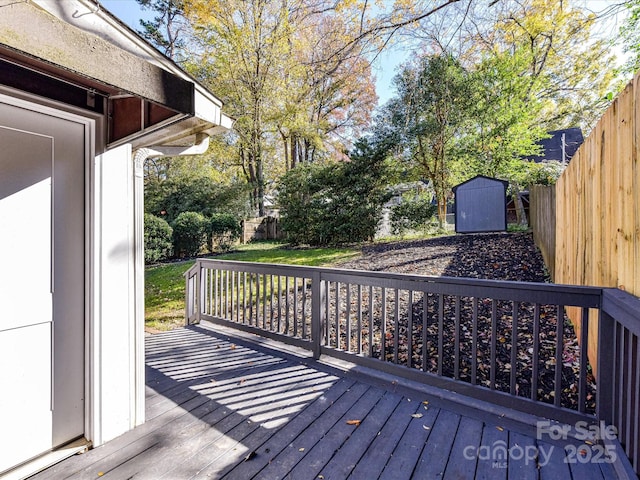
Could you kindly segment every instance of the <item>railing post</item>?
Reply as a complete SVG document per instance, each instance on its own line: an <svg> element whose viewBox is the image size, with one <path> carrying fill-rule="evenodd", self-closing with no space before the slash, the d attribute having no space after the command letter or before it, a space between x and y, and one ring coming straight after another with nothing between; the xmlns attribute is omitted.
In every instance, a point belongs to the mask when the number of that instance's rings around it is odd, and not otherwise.
<svg viewBox="0 0 640 480"><path fill-rule="evenodd" d="M196 272L195 293L196 291L195 306L195 323L199 324L201 320L203 291L201 290L204 288L204 284L202 281L202 274L203 268L200 260L196 260L196 265L197 267Z"/></svg>
<svg viewBox="0 0 640 480"><path fill-rule="evenodd" d="M600 308L598 335L597 358L597 394L596 413L598 419L604 421L609 425L613 424L614 388L615 372L614 374L615 362L615 356L614 319L607 313Z"/></svg>
<svg viewBox="0 0 640 480"><path fill-rule="evenodd" d="M193 323L199 323L201 319L201 300L202 296L201 287L201 281L202 267L198 259L195 264L184 274L186 283L185 294L185 324L189 325Z"/></svg>
<svg viewBox="0 0 640 480"><path fill-rule="evenodd" d="M321 350L322 324L326 291L324 282L322 278L321 272L315 271L311 274L312 285L312 289L311 328L311 335L313 358L315 359L319 359Z"/></svg>

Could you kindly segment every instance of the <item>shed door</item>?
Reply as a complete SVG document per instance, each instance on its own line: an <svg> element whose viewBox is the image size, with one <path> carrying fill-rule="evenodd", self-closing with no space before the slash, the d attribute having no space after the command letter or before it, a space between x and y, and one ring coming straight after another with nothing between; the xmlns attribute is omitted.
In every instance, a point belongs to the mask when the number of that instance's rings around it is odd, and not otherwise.
<svg viewBox="0 0 640 480"><path fill-rule="evenodd" d="M41 113L24 105L20 107L6 103L0 99L0 386L0 472L84 435L84 192L85 124Z"/></svg>

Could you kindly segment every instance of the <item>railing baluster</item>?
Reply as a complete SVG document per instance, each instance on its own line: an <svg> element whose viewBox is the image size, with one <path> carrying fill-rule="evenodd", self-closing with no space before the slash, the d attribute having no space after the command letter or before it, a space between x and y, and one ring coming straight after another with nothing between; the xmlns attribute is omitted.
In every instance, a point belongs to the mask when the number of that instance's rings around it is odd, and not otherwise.
<svg viewBox="0 0 640 480"><path fill-rule="evenodd" d="M640 472L640 368L637 367L640 365L640 338L636 335L634 335L635 349L635 357L634 361L635 369L635 386L634 393L635 403L634 410L630 415L633 419L632 423L635 427L634 444L634 448L629 450L631 453L631 457L633 460L633 465L636 472Z"/></svg>
<svg viewBox="0 0 640 480"><path fill-rule="evenodd" d="M371 359L373 356L373 344L374 316L373 312L374 298L374 293L373 286L369 285L369 294L368 317L369 322L368 337L369 341L368 350L368 355Z"/></svg>
<svg viewBox="0 0 640 480"><path fill-rule="evenodd" d="M409 296L407 308L408 309L407 318L408 316L407 335L407 345L408 351L407 366L411 369L413 362L413 324L413 291L409 290L408 294Z"/></svg>
<svg viewBox="0 0 640 480"><path fill-rule="evenodd" d="M386 323L387 315L386 288L382 287L382 296L381 301L382 305L381 312L381 360L386 361Z"/></svg>
<svg viewBox="0 0 640 480"><path fill-rule="evenodd" d="M215 315L214 310L214 285L215 287L213 276L213 270L207 268L205 276L206 275L207 276L209 283L209 308L208 312L213 316Z"/></svg>
<svg viewBox="0 0 640 480"><path fill-rule="evenodd" d="M269 277L270 294L269 295L269 330L273 332L274 318L274 277L272 273Z"/></svg>
<svg viewBox="0 0 640 480"><path fill-rule="evenodd" d="M625 328L625 337L623 357L626 360L624 368L625 381L623 382L625 387L623 405L624 418L625 432L625 437L624 444L629 447L633 445L632 435L633 433L633 427L631 423L632 418L631 411L631 403L633 400L633 393L632 389L633 385L633 373L639 366L633 363L632 346L633 348L633 334Z"/></svg>
<svg viewBox="0 0 640 480"><path fill-rule="evenodd" d="M428 332L428 304L429 294L424 290L422 300L423 305L422 326L422 369L424 372L428 371L428 348L427 344L428 338L427 336Z"/></svg>
<svg viewBox="0 0 640 480"><path fill-rule="evenodd" d="M278 274L277 281L277 327L276 331L279 333L281 332L281 321L282 317L281 310L281 298L282 294L281 285L281 276L279 275Z"/></svg>
<svg viewBox="0 0 640 480"><path fill-rule="evenodd" d="M267 318L267 274L263 274L262 278L263 278L262 292L263 296L262 301L263 314L262 315L262 328L266 330Z"/></svg>
<svg viewBox="0 0 640 480"><path fill-rule="evenodd" d="M461 301L460 296L455 296L455 309L454 326L455 330L454 335L454 377L457 381L460 377L460 334L461 330L460 325L460 313Z"/></svg>
<svg viewBox="0 0 640 480"><path fill-rule="evenodd" d="M228 318L229 316L229 277L230 271L228 270L224 271L225 275L225 279L224 296L225 300L224 313L224 318Z"/></svg>
<svg viewBox="0 0 640 480"><path fill-rule="evenodd" d="M302 329L301 338L307 338L307 317L306 313L307 297L307 279L303 277L302 280L302 316L301 320L302 324Z"/></svg>
<svg viewBox="0 0 640 480"><path fill-rule="evenodd" d="M563 348L563 339L564 309L564 305L557 305L556 329L555 368L554 391L554 405L558 407L561 405L562 389Z"/></svg>
<svg viewBox="0 0 640 480"><path fill-rule="evenodd" d="M581 318L581 329L580 350L579 381L578 404L578 412L586 412L587 373L588 355L589 321L589 308L583 308Z"/></svg>
<svg viewBox="0 0 640 480"><path fill-rule="evenodd" d="M395 290L395 302L394 325L394 351L393 362L397 365L399 358L399 347L400 327L399 323L400 311L400 291L397 287Z"/></svg>
<svg viewBox="0 0 640 480"><path fill-rule="evenodd" d="M284 333L288 335L290 326L290 277L286 275L285 280L285 326Z"/></svg>
<svg viewBox="0 0 640 480"><path fill-rule="evenodd" d="M471 365L471 381L472 385L477 385L477 364L478 330L478 298L473 296L472 303L472 342Z"/></svg>
<svg viewBox="0 0 640 480"><path fill-rule="evenodd" d="M438 365L437 367L438 375L442 376L443 370L443 352L444 330L444 297L441 293L438 296L439 305L438 310Z"/></svg>
<svg viewBox="0 0 640 480"><path fill-rule="evenodd" d="M215 316L220 316L220 299L219 276L219 271L216 267L215 272L215 282L214 286L215 296L214 295L215 301L215 308L213 314Z"/></svg>
<svg viewBox="0 0 640 480"><path fill-rule="evenodd" d="M325 334L326 336L325 345L329 347L331 346L330 338L331 334L330 308L331 286L331 282L326 281L326 285L325 306L325 323L324 321L325 327Z"/></svg>
<svg viewBox="0 0 640 480"><path fill-rule="evenodd" d="M351 310L351 284L348 283L344 286L346 287L345 314L346 312L345 318L346 326L345 330L346 338L346 342L345 349L347 352L351 352L351 314L350 316Z"/></svg>
<svg viewBox="0 0 640 480"><path fill-rule="evenodd" d="M497 301L494 299L492 299L491 312L491 342L490 365L490 389L495 390L497 364L496 360L497 340Z"/></svg>
<svg viewBox="0 0 640 480"><path fill-rule="evenodd" d="M514 301L512 304L512 330L511 334L512 338L510 364L511 362L510 381L510 395L516 395L517 388L517 380L516 376L517 364L518 340L518 334L517 330L518 324L518 311L519 303Z"/></svg>
<svg viewBox="0 0 640 480"><path fill-rule="evenodd" d="M249 275L249 322L248 320L249 325L253 325L254 324L253 320L254 306L253 284L253 273L250 272Z"/></svg>
<svg viewBox="0 0 640 480"><path fill-rule="evenodd" d="M241 300L240 302L241 294L241 272L237 272L236 297L236 320L239 324L241 321L240 314L240 310Z"/></svg>
<svg viewBox="0 0 640 480"><path fill-rule="evenodd" d="M531 399L535 401L538 397L538 391L539 357L540 316L540 304L536 303L534 307L533 330L533 347L532 360Z"/></svg>
<svg viewBox="0 0 640 480"><path fill-rule="evenodd" d="M363 318L362 305L362 285L358 283L357 290L357 298L358 296L357 303L358 306L357 311L357 353L362 355L362 322Z"/></svg>
<svg viewBox="0 0 640 480"><path fill-rule="evenodd" d="M294 337L297 336L297 328L299 315L298 314L299 301L298 300L298 283L299 277L294 277L294 296L293 319L293 330L292 334Z"/></svg>
<svg viewBox="0 0 640 480"><path fill-rule="evenodd" d="M341 348L340 341L340 336L341 338L340 331L340 282L335 282L335 334L336 348L339 349Z"/></svg>

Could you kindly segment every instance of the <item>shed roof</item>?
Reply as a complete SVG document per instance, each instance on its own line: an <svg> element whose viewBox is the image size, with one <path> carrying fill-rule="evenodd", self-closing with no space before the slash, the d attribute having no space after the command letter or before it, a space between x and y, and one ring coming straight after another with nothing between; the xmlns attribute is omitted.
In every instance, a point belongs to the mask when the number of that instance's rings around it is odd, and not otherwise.
<svg viewBox="0 0 640 480"><path fill-rule="evenodd" d="M503 184L506 188L510 184L507 181L495 178L482 175L477 175L472 178L453 187L452 190L455 193L459 188L475 182L482 179L487 180L494 182Z"/></svg>
<svg viewBox="0 0 640 480"><path fill-rule="evenodd" d="M155 143L172 144L190 143L198 132L214 133L231 127L233 120L222 112L222 101L100 5L97 0L28 0L24 2L0 0L0 60L3 64L0 74L0 83L71 103L81 108L99 111L98 103L105 102L111 119L108 144L130 142L136 147Z"/></svg>

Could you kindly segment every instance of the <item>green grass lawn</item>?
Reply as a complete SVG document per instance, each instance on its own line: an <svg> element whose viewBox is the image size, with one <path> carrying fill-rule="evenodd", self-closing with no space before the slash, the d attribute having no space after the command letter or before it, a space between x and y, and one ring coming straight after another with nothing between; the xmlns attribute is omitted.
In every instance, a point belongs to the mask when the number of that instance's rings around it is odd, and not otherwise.
<svg viewBox="0 0 640 480"><path fill-rule="evenodd" d="M147 266L145 276L145 291L146 325L149 330L168 330L184 325L185 293L185 282L183 274L194 264L194 260L188 260L157 265ZM316 266L325 266L354 257L359 254L359 250L352 248L325 248L291 249L286 248L281 244L270 242L260 242L237 246L235 251L213 257L219 259L253 262Z"/></svg>

